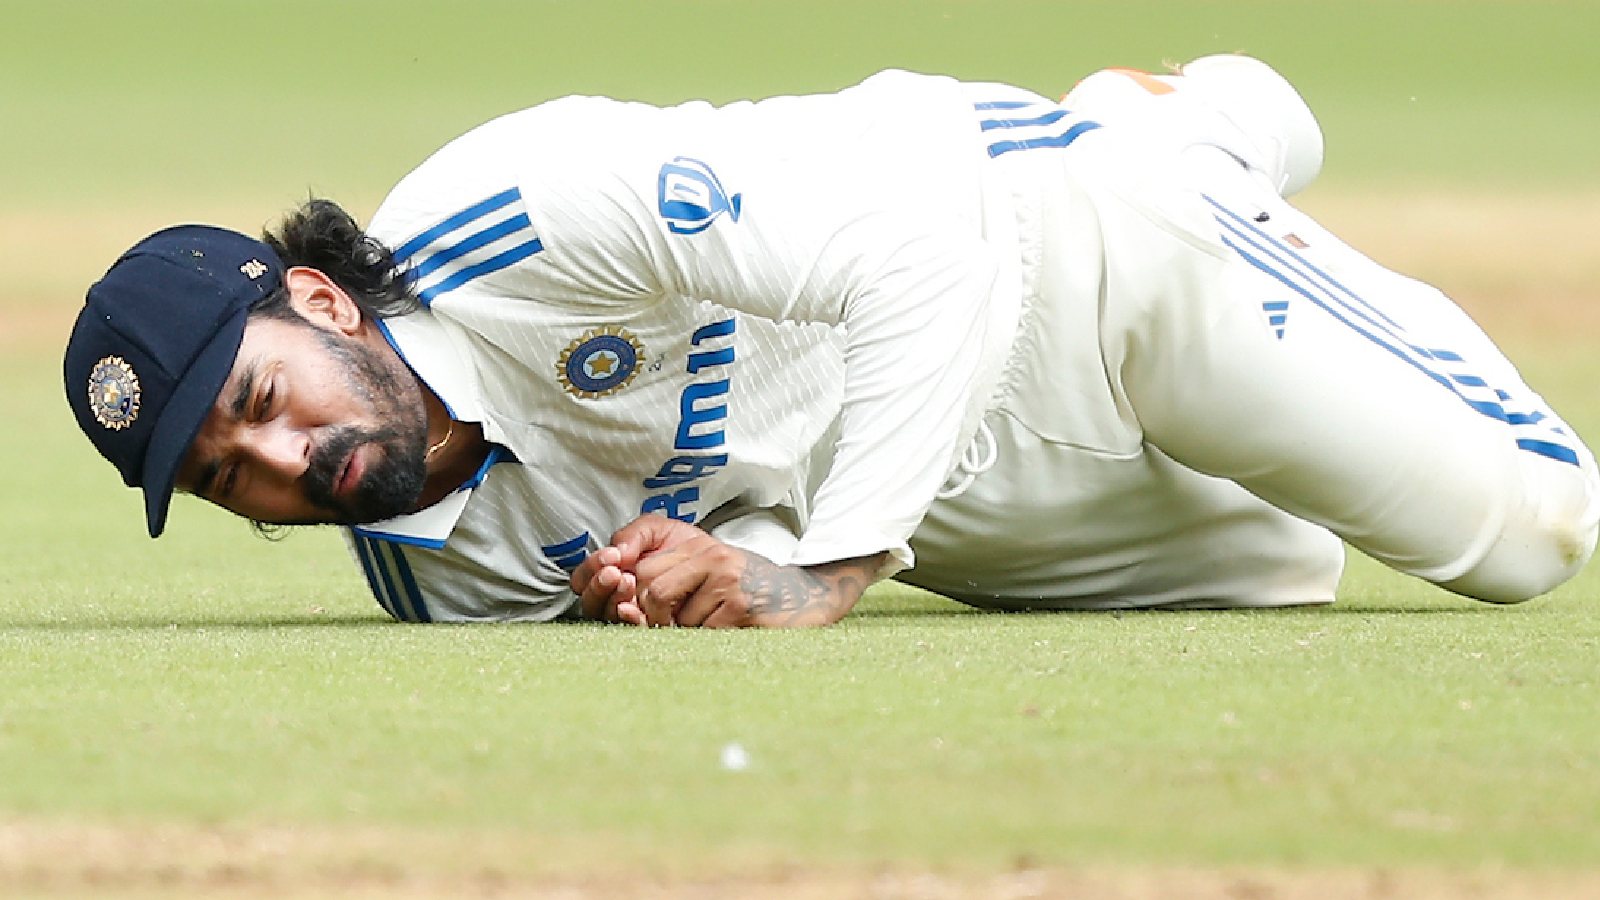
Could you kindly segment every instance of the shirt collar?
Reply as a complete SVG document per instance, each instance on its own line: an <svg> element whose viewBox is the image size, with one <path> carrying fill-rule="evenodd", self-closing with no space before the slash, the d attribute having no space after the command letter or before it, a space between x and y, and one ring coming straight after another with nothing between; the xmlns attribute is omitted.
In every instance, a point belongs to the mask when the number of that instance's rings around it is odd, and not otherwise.
<svg viewBox="0 0 1600 900"><path fill-rule="evenodd" d="M418 511L373 523L350 527L355 533L365 537L439 549L443 547L465 509L471 494L486 478L494 465L501 462L516 462L515 456L502 445L492 444L484 461L471 479L441 500Z"/></svg>
<svg viewBox="0 0 1600 900"><path fill-rule="evenodd" d="M480 400L480 389L472 366L465 355L459 352L450 328L426 308L403 316L375 320L380 332L420 380L439 397L452 417L459 421L483 422Z"/></svg>
<svg viewBox="0 0 1600 900"><path fill-rule="evenodd" d="M376 320L380 332L422 382L439 397L454 420L480 422L491 445L490 453L472 479L437 502L417 511L377 522L351 527L355 533L366 537L438 549L442 547L462 515L472 491L485 479L491 465L513 458L490 432L494 424L485 420L479 400L479 388L472 368L458 351L447 327L428 310L424 309L403 316Z"/></svg>

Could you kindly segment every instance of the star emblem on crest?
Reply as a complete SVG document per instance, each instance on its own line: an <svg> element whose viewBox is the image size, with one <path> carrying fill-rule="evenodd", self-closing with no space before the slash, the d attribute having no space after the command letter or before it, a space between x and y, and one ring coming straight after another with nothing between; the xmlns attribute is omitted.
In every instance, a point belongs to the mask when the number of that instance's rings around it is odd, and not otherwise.
<svg viewBox="0 0 1600 900"><path fill-rule="evenodd" d="M637 374L645 349L635 336L620 326L608 325L588 331L569 344L557 361L557 379L567 392L583 399L597 399L614 394L628 386Z"/></svg>

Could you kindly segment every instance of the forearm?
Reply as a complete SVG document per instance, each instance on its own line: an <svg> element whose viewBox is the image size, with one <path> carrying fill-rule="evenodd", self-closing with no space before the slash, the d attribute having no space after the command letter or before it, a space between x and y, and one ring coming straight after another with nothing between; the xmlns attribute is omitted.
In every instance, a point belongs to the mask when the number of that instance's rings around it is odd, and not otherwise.
<svg viewBox="0 0 1600 900"><path fill-rule="evenodd" d="M1009 337L1007 328L993 322L992 294L998 268L991 248L977 240L960 240L939 232L905 239L886 260L833 261L827 270L842 275L836 291L845 298L845 373L839 428L828 473L812 494L807 527L790 560L805 565L852 555L867 549L893 548L894 570L911 562L908 542L975 426Z"/></svg>
<svg viewBox="0 0 1600 900"><path fill-rule="evenodd" d="M757 627L794 627L827 625L838 621L851 611L887 558L887 553L803 567L777 565L756 554L744 553L746 560L739 580L740 588L749 599L746 625Z"/></svg>
<svg viewBox="0 0 1600 900"><path fill-rule="evenodd" d="M591 555L573 574L572 589L580 595L586 617L638 625L675 625L717 627L792 627L826 625L840 620L851 610L889 557L887 551L852 559L836 560L803 567L780 565L759 554L735 547L692 525L656 515L642 516L612 536L611 544Z"/></svg>

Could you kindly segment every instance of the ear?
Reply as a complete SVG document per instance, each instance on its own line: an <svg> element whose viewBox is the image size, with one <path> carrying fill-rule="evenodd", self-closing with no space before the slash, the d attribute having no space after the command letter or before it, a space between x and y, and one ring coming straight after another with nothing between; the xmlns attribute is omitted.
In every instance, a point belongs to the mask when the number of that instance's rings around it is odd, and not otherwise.
<svg viewBox="0 0 1600 900"><path fill-rule="evenodd" d="M349 295L325 273L315 268L301 266L289 268L285 274L285 285L290 295L290 305L315 325L326 327L354 336L363 330L365 322L361 309Z"/></svg>

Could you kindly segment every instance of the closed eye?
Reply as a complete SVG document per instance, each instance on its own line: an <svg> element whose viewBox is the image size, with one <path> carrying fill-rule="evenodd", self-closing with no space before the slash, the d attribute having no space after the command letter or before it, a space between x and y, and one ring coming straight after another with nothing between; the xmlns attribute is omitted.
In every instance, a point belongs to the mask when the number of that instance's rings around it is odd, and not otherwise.
<svg viewBox="0 0 1600 900"><path fill-rule="evenodd" d="M275 379L267 379L257 406L256 421L261 423L269 418L275 394Z"/></svg>

